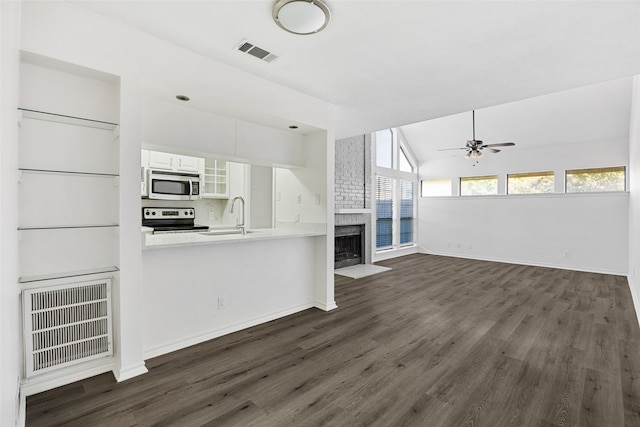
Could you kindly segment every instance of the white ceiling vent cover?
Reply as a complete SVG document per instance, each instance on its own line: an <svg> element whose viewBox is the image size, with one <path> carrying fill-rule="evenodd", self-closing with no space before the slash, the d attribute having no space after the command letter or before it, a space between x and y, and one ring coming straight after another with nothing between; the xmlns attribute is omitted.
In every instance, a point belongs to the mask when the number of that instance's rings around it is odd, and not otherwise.
<svg viewBox="0 0 640 427"><path fill-rule="evenodd" d="M257 46L251 42L246 40L242 40L235 48L235 49L248 54L268 63L275 61L279 57L272 53L267 50Z"/></svg>

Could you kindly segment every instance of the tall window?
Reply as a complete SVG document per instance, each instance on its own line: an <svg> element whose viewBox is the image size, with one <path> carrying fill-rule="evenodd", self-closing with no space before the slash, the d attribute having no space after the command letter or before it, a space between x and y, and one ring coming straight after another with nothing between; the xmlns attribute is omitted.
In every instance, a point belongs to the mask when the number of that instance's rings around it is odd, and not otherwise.
<svg viewBox="0 0 640 427"><path fill-rule="evenodd" d="M598 192L621 191L625 191L626 174L624 165L619 167L615 167L588 169L566 170L566 193L583 192Z"/></svg>
<svg viewBox="0 0 640 427"><path fill-rule="evenodd" d="M400 179L400 243L401 245L414 242L414 207L415 193L414 189L415 183L411 181Z"/></svg>
<svg viewBox="0 0 640 427"><path fill-rule="evenodd" d="M394 129L386 129L375 133L376 185L376 249L385 250L413 244L415 240L416 182L416 164L409 149L405 144L400 133Z"/></svg>
<svg viewBox="0 0 640 427"><path fill-rule="evenodd" d="M392 130L389 129L385 130L376 132L376 165L380 167L389 168L393 168L393 162L394 158L393 153L393 135Z"/></svg>
<svg viewBox="0 0 640 427"><path fill-rule="evenodd" d="M393 246L393 232L394 190L395 179L377 175L376 180L376 248L386 248Z"/></svg>

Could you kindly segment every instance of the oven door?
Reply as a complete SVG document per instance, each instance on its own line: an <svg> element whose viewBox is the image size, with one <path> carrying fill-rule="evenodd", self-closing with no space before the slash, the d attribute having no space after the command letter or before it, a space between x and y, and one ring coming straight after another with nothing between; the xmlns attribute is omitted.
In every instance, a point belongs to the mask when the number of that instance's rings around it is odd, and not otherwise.
<svg viewBox="0 0 640 427"><path fill-rule="evenodd" d="M148 189L149 199L166 200L194 200L200 198L200 176L197 174L183 174L167 172L153 171L149 172Z"/></svg>

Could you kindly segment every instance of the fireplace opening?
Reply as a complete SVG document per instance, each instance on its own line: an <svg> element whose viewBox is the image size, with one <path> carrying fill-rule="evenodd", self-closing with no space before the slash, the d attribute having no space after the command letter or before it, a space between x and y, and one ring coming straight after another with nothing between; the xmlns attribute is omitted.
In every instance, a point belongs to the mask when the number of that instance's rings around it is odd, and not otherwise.
<svg viewBox="0 0 640 427"><path fill-rule="evenodd" d="M335 233L334 268L340 268L364 263L364 225L349 225L347 226L335 226Z"/></svg>

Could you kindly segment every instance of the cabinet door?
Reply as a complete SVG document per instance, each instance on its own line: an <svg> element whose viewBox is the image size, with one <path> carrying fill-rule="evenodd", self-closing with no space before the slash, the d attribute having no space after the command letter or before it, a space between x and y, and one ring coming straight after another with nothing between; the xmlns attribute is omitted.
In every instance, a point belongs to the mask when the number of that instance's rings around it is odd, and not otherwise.
<svg viewBox="0 0 640 427"><path fill-rule="evenodd" d="M149 167L151 168L160 169L171 170L177 165L173 162L176 162L174 154L154 151L149 151Z"/></svg>
<svg viewBox="0 0 640 427"><path fill-rule="evenodd" d="M200 158L185 156L177 155L176 169L179 171L191 172L200 173L200 166L199 164Z"/></svg>
<svg viewBox="0 0 640 427"><path fill-rule="evenodd" d="M204 182L202 198L221 198L226 199L229 195L229 184L228 180L229 170L229 163L224 160L207 159L205 162Z"/></svg>

